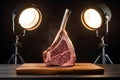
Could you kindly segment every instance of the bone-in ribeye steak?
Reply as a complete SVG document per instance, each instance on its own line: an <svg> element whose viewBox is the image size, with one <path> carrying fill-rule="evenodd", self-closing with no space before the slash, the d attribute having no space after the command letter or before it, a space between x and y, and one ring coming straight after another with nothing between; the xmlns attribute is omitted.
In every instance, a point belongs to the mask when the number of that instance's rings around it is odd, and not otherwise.
<svg viewBox="0 0 120 80"><path fill-rule="evenodd" d="M68 18L71 12L72 11L70 11L67 9L66 9L62 22L60 29L57 34L53 42L48 49L43 52L43 60L47 67L48 66L74 66L76 59L76 57L74 47L69 37L68 36L67 31L65 29Z"/></svg>

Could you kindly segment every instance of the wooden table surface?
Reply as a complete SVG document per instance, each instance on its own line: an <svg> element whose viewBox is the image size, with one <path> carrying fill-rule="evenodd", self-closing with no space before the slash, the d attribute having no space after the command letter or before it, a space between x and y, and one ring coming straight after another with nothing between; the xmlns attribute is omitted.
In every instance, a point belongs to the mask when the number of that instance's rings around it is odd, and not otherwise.
<svg viewBox="0 0 120 80"><path fill-rule="evenodd" d="M53 75L20 75L16 74L16 68L17 68L22 64L16 64L18 65L12 64L0 64L0 80L6 79L10 80L14 80L12 79L17 80L22 80L20 79L25 80L29 80L27 79L32 80L39 80L40 78L45 79L51 78L55 79L59 78L60 80L62 78L62 80L63 80L63 78L74 78L78 79L81 78L85 79L86 78L95 78L93 79L100 78L119 78L120 76L120 64L104 64L106 65L100 64L95 64L104 68L104 74L92 75L78 75L80 74L74 75L75 74L70 75L66 74L67 75L57 75L59 74Z"/></svg>

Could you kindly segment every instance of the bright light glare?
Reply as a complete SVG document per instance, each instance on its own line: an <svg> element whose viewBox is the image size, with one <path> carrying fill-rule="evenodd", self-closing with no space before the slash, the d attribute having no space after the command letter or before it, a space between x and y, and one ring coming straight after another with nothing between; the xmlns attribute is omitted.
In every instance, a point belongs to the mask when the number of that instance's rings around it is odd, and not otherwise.
<svg viewBox="0 0 120 80"><path fill-rule="evenodd" d="M34 8L28 8L26 9L21 13L19 18L19 22L21 26L22 27L27 29L28 27L28 29L32 28L38 23L39 19L41 16L40 16L38 11Z"/></svg>
<svg viewBox="0 0 120 80"><path fill-rule="evenodd" d="M86 10L83 16L84 16L84 20L87 25L91 28L99 28L100 27L102 23L102 19L99 13L94 9L89 9L87 10Z"/></svg>

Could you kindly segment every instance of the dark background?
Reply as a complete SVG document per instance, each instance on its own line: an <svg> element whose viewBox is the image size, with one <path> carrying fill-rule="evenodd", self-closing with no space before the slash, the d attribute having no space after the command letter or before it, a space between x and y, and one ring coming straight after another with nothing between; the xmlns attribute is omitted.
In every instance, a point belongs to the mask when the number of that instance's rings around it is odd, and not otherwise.
<svg viewBox="0 0 120 80"><path fill-rule="evenodd" d="M109 44L108 45L106 48L106 54L108 54L111 59L114 62L112 63L119 64L120 62L120 51L119 47L120 43L120 37L119 30L120 30L119 26L120 20L119 21L120 15L120 3L117 1L119 0L1 0L0 3L0 63L2 64L6 64L9 59L14 52L15 35L13 34L12 27L12 11L17 5L25 3L26 4L34 3L35 4L39 7L42 13L43 17L40 27L33 31L28 31L26 32L26 36L20 38L20 42L22 42L22 46L19 50L19 52L25 61L26 62L43 62L42 57L42 52L49 47L53 40L60 27L63 16L66 8L70 9L72 12L72 13L69 18L66 29L70 38L72 41L75 48L77 58L77 62L89 62L93 63L95 60L97 56L101 54L101 50L98 45L100 43L100 39L99 38L95 36L95 32L90 31L85 28L84 27L81 22L80 17L81 11L88 5L94 3L103 3L107 5L108 5L112 12L112 17L110 22L109 23L109 33L105 38L105 43ZM17 26L15 25L15 27L19 27Z"/></svg>

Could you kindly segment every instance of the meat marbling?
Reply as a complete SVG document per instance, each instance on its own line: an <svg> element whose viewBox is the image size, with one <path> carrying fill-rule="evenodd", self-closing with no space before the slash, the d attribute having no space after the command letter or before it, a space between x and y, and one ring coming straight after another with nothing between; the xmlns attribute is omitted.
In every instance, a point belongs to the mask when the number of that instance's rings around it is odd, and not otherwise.
<svg viewBox="0 0 120 80"><path fill-rule="evenodd" d="M76 59L76 57L74 47L71 40L70 39L68 35L66 29L65 31L67 20L68 22L68 17L70 16L71 12L69 9L66 9L63 19L61 24L60 29L57 34L53 42L43 53L43 60L47 67L48 66L74 66Z"/></svg>

